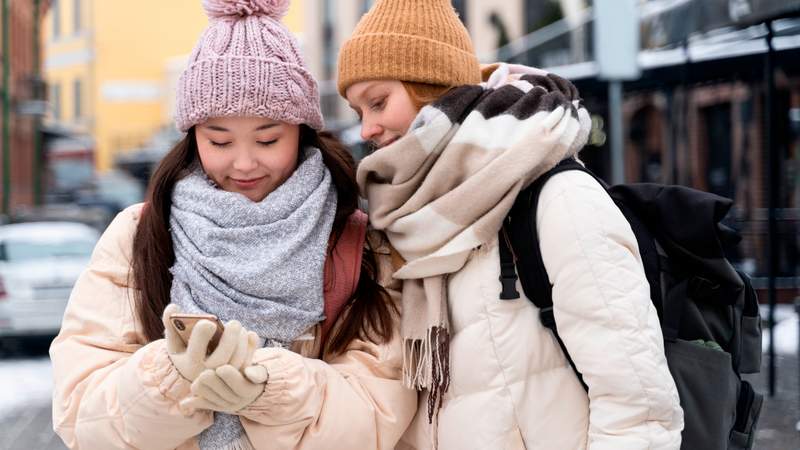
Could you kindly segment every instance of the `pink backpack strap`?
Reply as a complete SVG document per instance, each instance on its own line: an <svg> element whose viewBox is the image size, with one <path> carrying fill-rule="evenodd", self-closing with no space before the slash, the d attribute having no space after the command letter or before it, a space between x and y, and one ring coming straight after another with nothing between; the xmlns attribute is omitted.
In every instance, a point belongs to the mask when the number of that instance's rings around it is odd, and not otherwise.
<svg viewBox="0 0 800 450"><path fill-rule="evenodd" d="M326 260L324 270L324 312L325 318L322 324L322 343L326 339L329 332L347 302L353 294L358 284L367 225L367 214L357 209L348 219L344 229L332 253Z"/></svg>

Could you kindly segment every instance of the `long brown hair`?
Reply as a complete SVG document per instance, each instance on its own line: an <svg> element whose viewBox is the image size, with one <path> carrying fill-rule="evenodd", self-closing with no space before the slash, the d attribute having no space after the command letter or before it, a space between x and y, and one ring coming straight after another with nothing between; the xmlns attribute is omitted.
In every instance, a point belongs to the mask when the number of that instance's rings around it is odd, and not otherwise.
<svg viewBox="0 0 800 450"><path fill-rule="evenodd" d="M149 341L160 339L164 332L161 316L165 308L170 302L170 291L172 279L169 269L175 262L173 242L169 230L169 219L172 202L171 197L176 182L187 175L198 162L197 144L194 129L190 129L187 134L162 160L151 177L146 199L134 238L131 270L130 277L134 286L134 301L137 315L142 325L145 338ZM337 326L333 335L327 339L326 352L342 353L349 343L356 338L386 342L392 337L394 306L387 293L377 282L378 272L375 254L368 243L364 249L359 280L354 294L349 300L347 313L342 315L344 321ZM351 154L337 139L327 132L319 132L301 124L300 148L312 146L320 149L325 164L328 168L337 191L337 209L332 228L329 252L333 250L344 229L348 218L358 207L358 188L355 178L355 164Z"/></svg>

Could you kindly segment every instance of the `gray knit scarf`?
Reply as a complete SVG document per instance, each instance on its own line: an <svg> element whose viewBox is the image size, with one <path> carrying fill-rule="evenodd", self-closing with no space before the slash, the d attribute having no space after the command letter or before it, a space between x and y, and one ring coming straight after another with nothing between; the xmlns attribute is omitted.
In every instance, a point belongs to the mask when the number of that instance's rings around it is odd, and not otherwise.
<svg viewBox="0 0 800 450"><path fill-rule="evenodd" d="M248 329L254 331L269 345L288 345L309 328L323 319L323 270L327 246L336 209L336 192L329 172L318 149L310 148L304 151L298 168L284 183L260 202L254 202L242 195L217 188L199 168L176 183L172 197L170 228L176 259L172 269L171 301L187 313L209 313L217 315L223 322L235 319ZM237 416L217 413L213 425L200 435L201 449L252 448Z"/></svg>

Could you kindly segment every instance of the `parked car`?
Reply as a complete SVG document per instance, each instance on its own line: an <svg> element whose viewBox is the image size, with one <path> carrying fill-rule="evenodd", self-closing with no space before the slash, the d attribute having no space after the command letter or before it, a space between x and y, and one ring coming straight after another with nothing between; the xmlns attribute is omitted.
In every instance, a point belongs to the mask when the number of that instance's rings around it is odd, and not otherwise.
<svg viewBox="0 0 800 450"><path fill-rule="evenodd" d="M10 223L0 226L0 337L54 336L58 332L73 285L87 264L100 233L90 226L75 222L52 222Z"/></svg>

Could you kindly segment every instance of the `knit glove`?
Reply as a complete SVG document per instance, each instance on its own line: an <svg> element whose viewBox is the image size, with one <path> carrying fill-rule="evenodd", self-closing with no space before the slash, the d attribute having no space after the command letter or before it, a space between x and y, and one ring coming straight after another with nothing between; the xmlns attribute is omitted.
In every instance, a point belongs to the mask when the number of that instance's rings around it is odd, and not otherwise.
<svg viewBox="0 0 800 450"><path fill-rule="evenodd" d="M234 414L250 405L264 392L268 379L268 374L266 368L260 365L253 365L245 368L243 372L230 365L224 365L214 370L209 369L202 372L191 385L191 390L194 396L181 401L181 407L190 410L201 409L211 410L230 414Z"/></svg>
<svg viewBox="0 0 800 450"><path fill-rule="evenodd" d="M208 345L216 330L216 324L206 320L199 321L192 331L188 344L185 344L174 328L169 318L173 314L180 313L179 308L175 304L171 304L166 307L162 316L167 344L167 350L170 360L181 375L189 381L194 381L204 370L216 368L228 364L234 367L239 368L249 365L258 343L258 336L253 332L249 332L237 321L233 320L226 323L224 331L216 348L211 354L207 354Z"/></svg>

